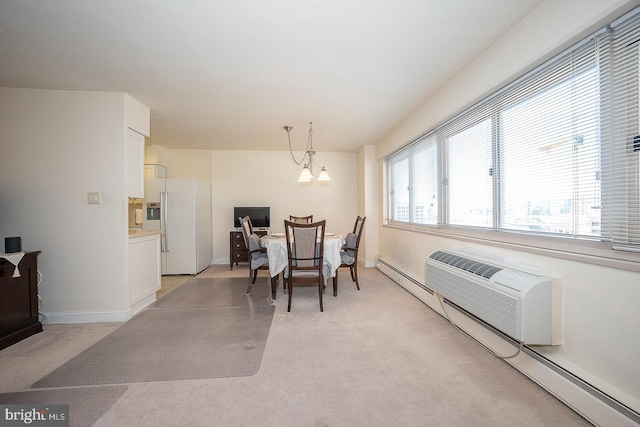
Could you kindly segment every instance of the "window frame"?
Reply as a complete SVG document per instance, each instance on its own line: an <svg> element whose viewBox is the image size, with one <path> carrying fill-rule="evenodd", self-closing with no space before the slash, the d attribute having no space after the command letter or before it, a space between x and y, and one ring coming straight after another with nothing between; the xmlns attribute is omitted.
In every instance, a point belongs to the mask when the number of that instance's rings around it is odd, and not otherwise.
<svg viewBox="0 0 640 427"><path fill-rule="evenodd" d="M459 240L485 244L582 261L640 272L640 253L633 248L627 251L618 251L605 231L611 224L605 224L606 216L601 217L601 236L545 233L500 228L503 207L500 181L502 177L501 143L500 139L502 111L557 84L575 70L570 67L562 73L562 58L573 54L594 55L593 63L588 60L580 69L593 66L599 71L598 54L600 37L604 34L603 43L607 44L606 33L610 30L605 28L565 51L471 107L428 132L386 158L385 163L404 152L410 157L413 144L419 144L427 137L435 135L437 140L438 188L438 225L420 223L400 221L394 218L389 206L384 208L387 215L383 226L442 236ZM449 159L446 139L456 131L460 132L465 128L490 118L492 125L492 140L493 222L490 227L476 227L450 224L449 218L448 163ZM553 68L556 61L560 72L548 81L546 86L521 90L514 99L500 96L512 88L536 80L536 73L544 73L546 69ZM603 203L605 199L605 189L610 187L606 177L616 173L605 170L605 166L601 164L602 178L600 189ZM599 135L599 155L604 158L610 148L602 148L611 135ZM605 112L600 106L599 126L611 113L612 106ZM599 93L608 89L598 80ZM636 91L640 91L640 82L636 82ZM409 183L409 200L413 199ZM387 201L391 198L386 188ZM385 179L385 185L389 186L389 180Z"/></svg>

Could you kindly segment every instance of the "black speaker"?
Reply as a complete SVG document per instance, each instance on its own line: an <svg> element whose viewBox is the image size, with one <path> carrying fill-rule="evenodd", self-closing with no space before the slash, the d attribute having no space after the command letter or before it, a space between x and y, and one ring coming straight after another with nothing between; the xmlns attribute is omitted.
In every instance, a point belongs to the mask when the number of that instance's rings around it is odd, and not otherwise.
<svg viewBox="0 0 640 427"><path fill-rule="evenodd" d="M5 238L5 253L10 253L21 252L21 237L9 237Z"/></svg>

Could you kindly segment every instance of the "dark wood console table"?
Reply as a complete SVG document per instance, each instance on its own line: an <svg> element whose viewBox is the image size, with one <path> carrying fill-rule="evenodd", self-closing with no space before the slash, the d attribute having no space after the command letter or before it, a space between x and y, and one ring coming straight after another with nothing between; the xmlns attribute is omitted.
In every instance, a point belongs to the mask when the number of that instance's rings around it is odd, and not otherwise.
<svg viewBox="0 0 640 427"><path fill-rule="evenodd" d="M238 266L238 262L248 262L248 249L245 244L243 235L242 231L234 230L230 232L230 268L232 271L234 263ZM256 230L255 233L259 236L263 236L269 233L264 230Z"/></svg>
<svg viewBox="0 0 640 427"><path fill-rule="evenodd" d="M18 266L20 277L12 277L16 267L5 258L0 258L0 350L9 346L43 330L38 315L38 295L37 286L38 282L37 263L37 257L41 251L31 251L25 253Z"/></svg>

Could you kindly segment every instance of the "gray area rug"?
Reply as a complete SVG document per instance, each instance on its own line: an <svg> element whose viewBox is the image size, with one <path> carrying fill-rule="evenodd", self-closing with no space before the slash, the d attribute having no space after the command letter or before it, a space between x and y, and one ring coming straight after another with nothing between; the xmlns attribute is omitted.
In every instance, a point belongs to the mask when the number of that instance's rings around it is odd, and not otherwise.
<svg viewBox="0 0 640 427"><path fill-rule="evenodd" d="M275 308L272 304L247 306L204 308L151 308L135 317L97 343L35 383L32 388L60 387L211 378L234 377L254 375L259 369Z"/></svg>
<svg viewBox="0 0 640 427"><path fill-rule="evenodd" d="M154 306L158 308L184 308L240 306L255 305L271 305L271 286L269 278L258 277L252 287L250 295L245 294L248 281L248 277L240 278L205 278L195 277L157 301ZM280 283L278 291L282 292Z"/></svg>
<svg viewBox="0 0 640 427"><path fill-rule="evenodd" d="M0 394L0 403L16 405L69 405L69 427L84 427L93 425L129 388L123 385L117 386L106 386L64 389L42 390Z"/></svg>

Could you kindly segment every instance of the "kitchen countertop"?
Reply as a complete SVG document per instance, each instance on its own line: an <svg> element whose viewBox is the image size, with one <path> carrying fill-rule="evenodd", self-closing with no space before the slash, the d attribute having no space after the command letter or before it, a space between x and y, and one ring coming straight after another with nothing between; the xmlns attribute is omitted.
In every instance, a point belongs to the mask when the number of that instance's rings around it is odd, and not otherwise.
<svg viewBox="0 0 640 427"><path fill-rule="evenodd" d="M150 230L134 229L130 229L129 232L129 238L134 238L148 236L156 234L158 234L159 235L163 233L159 230Z"/></svg>

